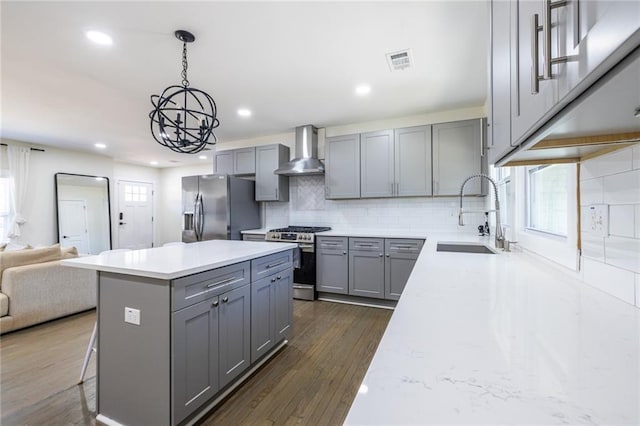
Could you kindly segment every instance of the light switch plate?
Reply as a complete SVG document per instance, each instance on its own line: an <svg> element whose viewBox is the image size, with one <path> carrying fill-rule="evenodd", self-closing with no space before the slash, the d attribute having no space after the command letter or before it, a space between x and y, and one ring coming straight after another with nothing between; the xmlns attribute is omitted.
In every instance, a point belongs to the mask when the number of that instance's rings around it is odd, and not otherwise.
<svg viewBox="0 0 640 426"><path fill-rule="evenodd" d="M126 307L125 306L124 322L136 325L140 325L141 317L140 311L141 310L132 308Z"/></svg>
<svg viewBox="0 0 640 426"><path fill-rule="evenodd" d="M590 233L602 237L607 237L609 233L609 206L606 204L596 204L588 206L587 222L585 230Z"/></svg>

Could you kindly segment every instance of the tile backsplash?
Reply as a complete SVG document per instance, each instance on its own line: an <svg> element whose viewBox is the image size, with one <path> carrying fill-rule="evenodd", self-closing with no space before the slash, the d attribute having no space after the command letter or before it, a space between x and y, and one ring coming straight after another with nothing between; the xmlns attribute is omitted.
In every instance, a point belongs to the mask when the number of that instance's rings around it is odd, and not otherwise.
<svg viewBox="0 0 640 426"><path fill-rule="evenodd" d="M428 197L369 199L343 200L325 200L324 176L302 176L290 178L290 203L266 203L266 229L293 225L328 226L334 228L353 228L357 229L372 228L419 230L435 232L477 232L477 225L484 223L484 216L480 214L475 215L469 214L466 219L467 227L458 227L458 215L459 199L455 197L432 198ZM484 197L464 197L464 209L483 209L486 202Z"/></svg>
<svg viewBox="0 0 640 426"><path fill-rule="evenodd" d="M581 162L580 198L581 203L582 272L584 281L627 302L640 307L640 144L604 156ZM596 223L599 219L592 216L594 208L605 209L601 216L606 223L600 224Z"/></svg>

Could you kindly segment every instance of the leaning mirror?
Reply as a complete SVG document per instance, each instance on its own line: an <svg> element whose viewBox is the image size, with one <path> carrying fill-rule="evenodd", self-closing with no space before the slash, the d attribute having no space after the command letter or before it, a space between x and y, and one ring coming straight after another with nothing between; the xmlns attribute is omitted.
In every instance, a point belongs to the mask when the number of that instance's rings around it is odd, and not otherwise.
<svg viewBox="0 0 640 426"><path fill-rule="evenodd" d="M103 251L111 249L110 205L109 186L109 180L105 177L57 173L55 178L57 213L58 240L62 247L75 246L80 254L98 254Z"/></svg>

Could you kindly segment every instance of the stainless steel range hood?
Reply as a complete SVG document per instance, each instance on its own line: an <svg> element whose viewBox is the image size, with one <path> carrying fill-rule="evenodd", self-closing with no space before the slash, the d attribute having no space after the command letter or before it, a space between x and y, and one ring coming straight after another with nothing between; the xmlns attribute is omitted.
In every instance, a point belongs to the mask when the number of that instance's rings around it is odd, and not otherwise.
<svg viewBox="0 0 640 426"><path fill-rule="evenodd" d="M274 171L275 174L289 176L314 175L320 175L324 174L324 165L317 157L318 133L318 129L311 125L296 127L295 144L295 158Z"/></svg>

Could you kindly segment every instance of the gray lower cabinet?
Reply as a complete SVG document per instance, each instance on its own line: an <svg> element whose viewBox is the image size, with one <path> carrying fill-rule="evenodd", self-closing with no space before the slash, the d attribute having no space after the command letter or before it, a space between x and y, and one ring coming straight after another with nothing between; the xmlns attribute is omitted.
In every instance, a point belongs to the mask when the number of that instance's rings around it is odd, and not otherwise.
<svg viewBox="0 0 640 426"><path fill-rule="evenodd" d="M398 300L406 284L415 264L424 242L423 240L407 239L385 239L385 282L384 287L385 299Z"/></svg>
<svg viewBox="0 0 640 426"><path fill-rule="evenodd" d="M250 304L250 285L245 285L173 313L172 318L173 343L174 425L188 416L245 370L250 365L250 335L251 331Z"/></svg>
<svg viewBox="0 0 640 426"><path fill-rule="evenodd" d="M250 365L250 333L251 321L250 312L251 306L250 301L251 291L248 285L230 291L220 296L219 335L219 348L220 388L224 387L243 372Z"/></svg>
<svg viewBox="0 0 640 426"><path fill-rule="evenodd" d="M172 331L174 338L173 374L174 384L173 425L178 423L213 396L219 389L218 349L219 339L219 298L215 297L176 312L172 316Z"/></svg>
<svg viewBox="0 0 640 426"><path fill-rule="evenodd" d="M318 236L316 240L316 259L317 275L316 288L318 292L333 293L391 300L398 300L409 278L424 243L423 239L391 239L369 238L325 237Z"/></svg>
<svg viewBox="0 0 640 426"><path fill-rule="evenodd" d="M289 201L289 178L285 176L273 174L275 170L285 163L289 161L289 148L281 144L268 145L256 147L256 201Z"/></svg>
<svg viewBox="0 0 640 426"><path fill-rule="evenodd" d="M293 312L292 308L293 288L293 273L291 268L258 280L252 283L251 296L251 321L252 325L251 342L251 363L256 361L271 350L276 344L289 336L292 324Z"/></svg>
<svg viewBox="0 0 640 426"><path fill-rule="evenodd" d="M360 296L374 298L384 298L384 240L373 238L349 238L349 295Z"/></svg>
<svg viewBox="0 0 640 426"><path fill-rule="evenodd" d="M317 237L316 242L316 290L322 292L344 294L348 294L349 288L348 259L348 238L344 237Z"/></svg>

